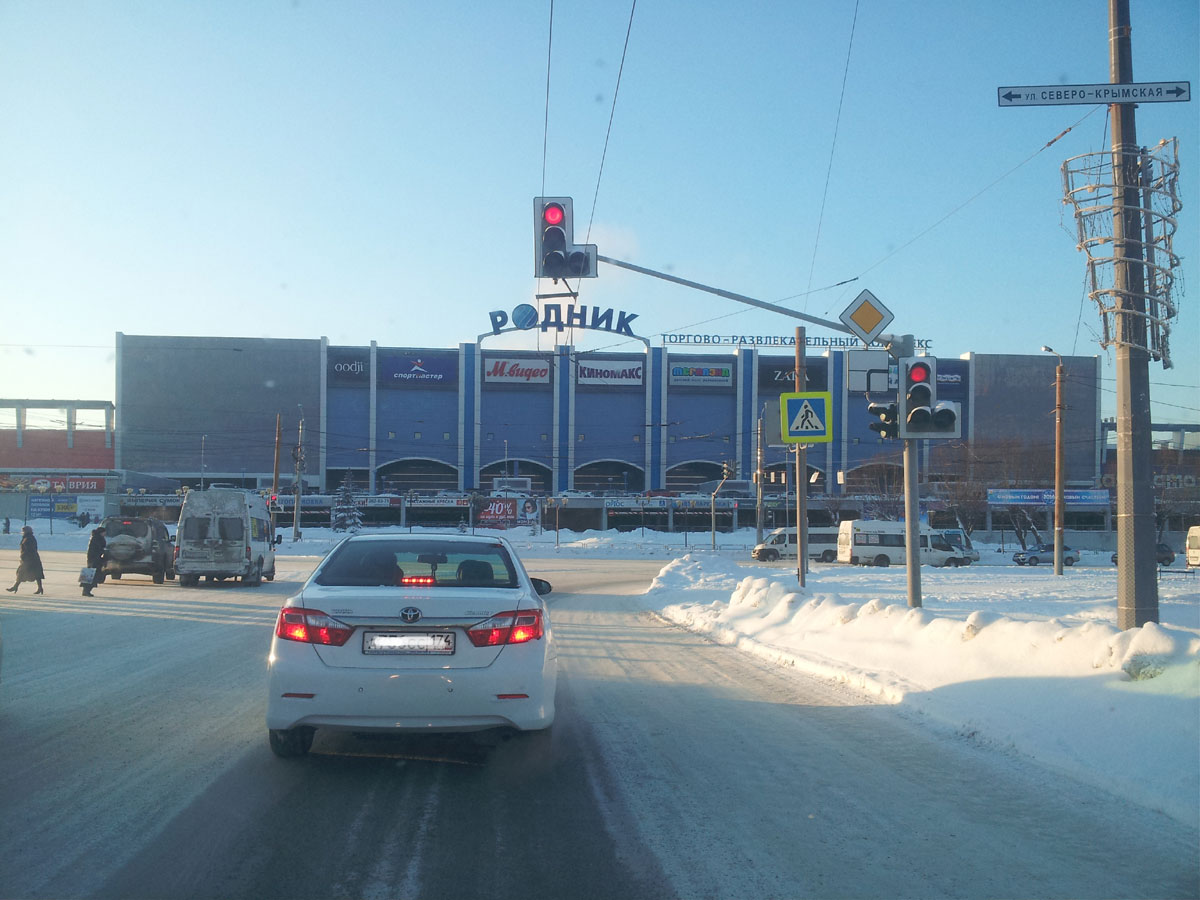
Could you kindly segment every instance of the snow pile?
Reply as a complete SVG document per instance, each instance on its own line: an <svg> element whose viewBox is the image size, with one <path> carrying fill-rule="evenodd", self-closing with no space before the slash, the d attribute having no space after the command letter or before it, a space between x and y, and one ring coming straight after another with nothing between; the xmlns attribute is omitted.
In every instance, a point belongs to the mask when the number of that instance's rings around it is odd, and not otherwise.
<svg viewBox="0 0 1200 900"><path fill-rule="evenodd" d="M809 574L801 590L794 574L774 570L769 574L717 557L688 555L667 565L643 597L648 607L672 622L773 662L860 688L952 733L1017 751L1078 778L1104 787L1194 825L1200 818L1200 629L1194 625L1152 624L1122 632L1110 622L1097 620L1095 610L1064 601L1065 584L1053 584L1057 616L1025 616L1021 619L973 607L970 598L941 596L923 608L908 608L904 571L824 567ZM1196 619L1196 586L1183 586L1180 605L1167 596L1160 612ZM837 587L853 577L857 594L876 593L870 600L845 599ZM1072 577L1076 591L1100 576ZM1054 579L1048 570L1038 580Z"/></svg>

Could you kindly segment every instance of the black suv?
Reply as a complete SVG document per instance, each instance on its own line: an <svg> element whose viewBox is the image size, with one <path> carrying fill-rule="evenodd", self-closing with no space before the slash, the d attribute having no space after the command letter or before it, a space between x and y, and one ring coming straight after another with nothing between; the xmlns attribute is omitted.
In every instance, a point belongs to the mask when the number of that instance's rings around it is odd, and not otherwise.
<svg viewBox="0 0 1200 900"><path fill-rule="evenodd" d="M1173 565L1176 555L1169 545L1162 543L1157 543L1155 550L1156 561L1158 565L1167 566ZM1118 560L1118 553L1113 553L1111 557L1112 564L1116 565Z"/></svg>
<svg viewBox="0 0 1200 900"><path fill-rule="evenodd" d="M173 541L162 521L153 518L110 516L103 521L107 543L105 554L104 575L119 580L125 573L150 574L155 583L161 584L167 579L174 580Z"/></svg>

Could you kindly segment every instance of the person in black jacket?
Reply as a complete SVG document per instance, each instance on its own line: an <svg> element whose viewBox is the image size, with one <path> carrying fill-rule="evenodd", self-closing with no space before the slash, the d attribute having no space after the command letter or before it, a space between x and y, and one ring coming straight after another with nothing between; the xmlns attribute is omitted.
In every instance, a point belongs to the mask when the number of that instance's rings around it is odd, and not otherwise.
<svg viewBox="0 0 1200 900"><path fill-rule="evenodd" d="M87 567L94 568L95 572L92 582L81 587L83 596L91 597L93 588L103 580L102 571L104 563L104 556L106 547L105 528L101 526L92 530L87 550Z"/></svg>
<svg viewBox="0 0 1200 900"><path fill-rule="evenodd" d="M31 526L24 526L22 530L22 536L19 547L19 562L14 585L5 591L16 593L20 583L24 581L35 581L37 585L36 594L43 594L43 584L44 572L37 546L37 542Z"/></svg>

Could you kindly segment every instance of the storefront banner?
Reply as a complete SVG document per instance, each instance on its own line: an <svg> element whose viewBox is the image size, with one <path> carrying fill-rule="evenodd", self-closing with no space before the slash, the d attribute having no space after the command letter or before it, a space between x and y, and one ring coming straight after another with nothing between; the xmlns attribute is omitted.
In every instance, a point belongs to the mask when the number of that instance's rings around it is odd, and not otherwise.
<svg viewBox="0 0 1200 900"><path fill-rule="evenodd" d="M107 478L103 476L73 476L0 473L0 490L22 490L32 492L60 493L67 492L104 494L107 489Z"/></svg>
<svg viewBox="0 0 1200 900"><path fill-rule="evenodd" d="M370 372L370 351L366 348L331 348L327 349L327 371L329 384L369 384Z"/></svg>
<svg viewBox="0 0 1200 900"><path fill-rule="evenodd" d="M380 387L425 387L443 385L453 385L457 383L457 359L453 357L416 354L400 354L379 352L377 360L379 369L378 383Z"/></svg>
<svg viewBox="0 0 1200 900"><path fill-rule="evenodd" d="M1054 505L1056 492L1052 489L988 489L987 501L989 505L996 506L1021 505ZM1105 490L1066 489L1064 493L1064 503L1071 505L1109 505L1111 501L1110 492Z"/></svg>
<svg viewBox="0 0 1200 900"><path fill-rule="evenodd" d="M673 386L733 386L733 365L711 364L700 361L695 362L677 363L671 364L670 369L669 383Z"/></svg>
<svg viewBox="0 0 1200 900"><path fill-rule="evenodd" d="M483 365L484 381L491 383L531 383L548 384L550 380L550 362L546 360L523 358L497 358L485 357Z"/></svg>
<svg viewBox="0 0 1200 900"><path fill-rule="evenodd" d="M644 364L639 362L614 361L580 362L577 369L577 383L581 385L631 386L642 386Z"/></svg>

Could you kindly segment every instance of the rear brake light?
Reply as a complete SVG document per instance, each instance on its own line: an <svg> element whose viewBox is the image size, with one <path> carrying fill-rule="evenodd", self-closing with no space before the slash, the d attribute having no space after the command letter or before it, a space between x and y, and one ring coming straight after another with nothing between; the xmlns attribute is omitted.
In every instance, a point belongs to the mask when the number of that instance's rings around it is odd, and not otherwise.
<svg viewBox="0 0 1200 900"><path fill-rule="evenodd" d="M436 580L434 576L404 576L401 580L401 586L431 586L436 584Z"/></svg>
<svg viewBox="0 0 1200 900"><path fill-rule="evenodd" d="M312 609L284 607L279 614L275 631L277 637L287 640L334 646L343 646L354 632L352 627L333 618L321 611Z"/></svg>
<svg viewBox="0 0 1200 900"><path fill-rule="evenodd" d="M543 618L541 609L500 612L484 621L469 628L467 634L473 645L479 647L496 646L522 643L542 638L543 634Z"/></svg>

